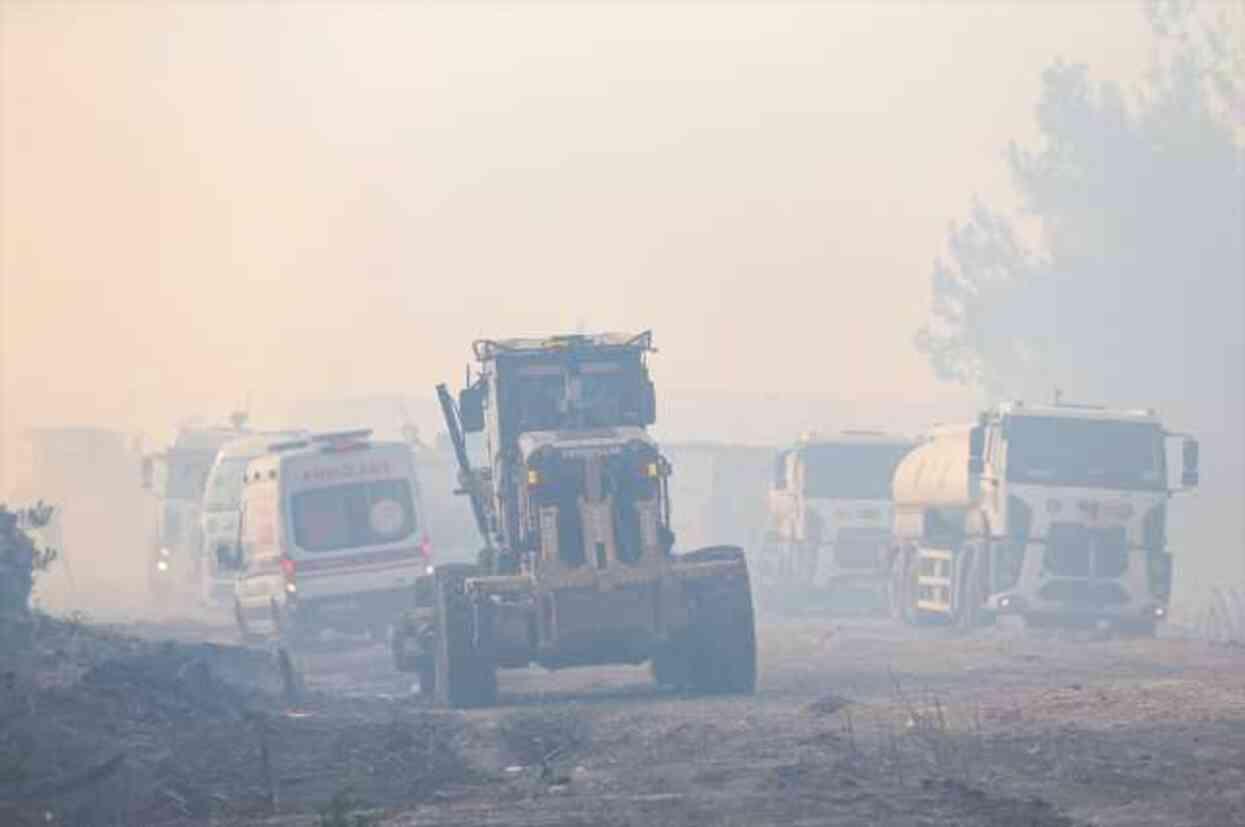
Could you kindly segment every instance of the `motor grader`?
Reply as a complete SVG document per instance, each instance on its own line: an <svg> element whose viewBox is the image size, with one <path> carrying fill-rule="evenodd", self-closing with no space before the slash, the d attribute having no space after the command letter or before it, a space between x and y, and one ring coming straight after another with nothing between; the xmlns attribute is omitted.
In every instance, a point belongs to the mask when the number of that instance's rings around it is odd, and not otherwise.
<svg viewBox="0 0 1245 827"><path fill-rule="evenodd" d="M548 669L649 662L657 684L706 693L752 693L756 680L756 645L748 570L742 548L718 545L678 554L670 525L669 464L646 429L656 418L655 394L645 359L653 351L651 331L636 335L606 334L475 342L478 371L454 401L444 384L436 388L460 468L460 492L468 496L484 544L475 563L435 565L416 585L413 608L393 631L393 656L399 670L417 672L421 686L439 705L461 708L496 704L498 669L539 665ZM470 462L466 434L481 434L486 464L476 469Z"/></svg>

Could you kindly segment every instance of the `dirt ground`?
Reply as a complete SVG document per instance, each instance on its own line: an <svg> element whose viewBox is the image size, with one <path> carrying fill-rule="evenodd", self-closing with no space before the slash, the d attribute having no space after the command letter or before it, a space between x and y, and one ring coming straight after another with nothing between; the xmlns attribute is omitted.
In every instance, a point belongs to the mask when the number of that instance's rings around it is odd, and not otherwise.
<svg viewBox="0 0 1245 827"><path fill-rule="evenodd" d="M704 698L657 691L642 668L502 672L499 708L462 714L430 710L408 676L395 673L381 646L326 646L297 658L304 684L296 704L286 704L279 671L269 653L223 645L229 630L193 624L130 626L102 634L59 628L38 656L39 687L0 720L0 761L6 741L34 752L19 783L0 774L0 819L22 824L345 825L828 825L1245 826L1245 649L1182 639L1110 640L998 627L965 637L946 630L907 630L878 619L826 619L760 621L761 682L755 698ZM171 634L184 641L175 645L154 642Z"/></svg>

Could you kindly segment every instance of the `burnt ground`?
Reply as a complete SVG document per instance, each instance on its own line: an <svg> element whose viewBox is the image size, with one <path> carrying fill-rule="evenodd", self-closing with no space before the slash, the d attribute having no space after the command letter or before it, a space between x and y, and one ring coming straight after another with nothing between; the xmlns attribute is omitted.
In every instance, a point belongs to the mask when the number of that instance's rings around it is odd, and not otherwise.
<svg viewBox="0 0 1245 827"><path fill-rule="evenodd" d="M1018 825L1026 827L1077 825L1245 825L1245 650L1188 640L1092 640L1081 636L996 628L965 637L943 630L908 630L865 618L761 621L761 684L755 698L703 698L656 691L641 668L502 672L500 707L452 714L429 709L405 676L393 672L382 647L331 646L299 657L304 694L290 707L271 654L224 645L228 630L186 624L102 632L53 623L0 708L0 823L80 824L465 825ZM162 645L152 639L171 632L183 642Z"/></svg>

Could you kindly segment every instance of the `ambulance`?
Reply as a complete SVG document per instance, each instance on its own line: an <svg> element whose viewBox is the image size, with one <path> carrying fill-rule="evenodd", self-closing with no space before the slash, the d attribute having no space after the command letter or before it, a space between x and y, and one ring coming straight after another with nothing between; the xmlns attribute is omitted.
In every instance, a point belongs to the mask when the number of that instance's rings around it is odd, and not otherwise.
<svg viewBox="0 0 1245 827"><path fill-rule="evenodd" d="M248 463L244 473L236 549L235 616L242 638L269 637L294 645L312 640L326 630L350 634L364 633L382 641L399 615L413 604L416 577L431 570L430 543L425 529L413 452L405 442L372 441L370 429L317 435L273 445L267 454Z"/></svg>

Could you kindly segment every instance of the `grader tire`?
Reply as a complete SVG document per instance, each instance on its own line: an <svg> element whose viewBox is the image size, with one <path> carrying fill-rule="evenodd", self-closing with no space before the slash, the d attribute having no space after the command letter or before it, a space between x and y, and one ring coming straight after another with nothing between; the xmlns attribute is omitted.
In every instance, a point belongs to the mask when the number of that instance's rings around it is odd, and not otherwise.
<svg viewBox="0 0 1245 827"><path fill-rule="evenodd" d="M437 705L450 708L480 708L495 705L497 693L496 665L475 649L473 641L473 611L463 590L463 581L475 572L475 567L464 564L447 564L437 568L434 576L437 622L437 639L435 669L432 679L433 695Z"/></svg>
<svg viewBox="0 0 1245 827"><path fill-rule="evenodd" d="M741 573L717 582L708 582L695 594L691 625L689 630L687 652L688 683L694 691L709 694L751 694L755 691L757 674L755 624L749 579L745 568ZM732 547L714 547L697 551L685 556L689 561L734 559L744 562L742 550Z"/></svg>
<svg viewBox="0 0 1245 827"><path fill-rule="evenodd" d="M669 646L654 654L650 666L651 671L654 681L658 686L683 690L688 687L690 682L690 675L688 665L688 654L686 647L674 646Z"/></svg>

